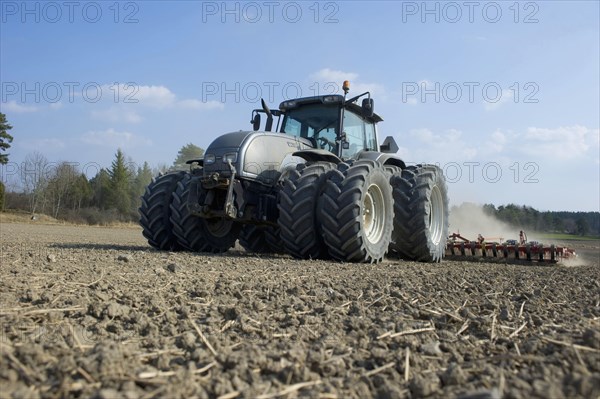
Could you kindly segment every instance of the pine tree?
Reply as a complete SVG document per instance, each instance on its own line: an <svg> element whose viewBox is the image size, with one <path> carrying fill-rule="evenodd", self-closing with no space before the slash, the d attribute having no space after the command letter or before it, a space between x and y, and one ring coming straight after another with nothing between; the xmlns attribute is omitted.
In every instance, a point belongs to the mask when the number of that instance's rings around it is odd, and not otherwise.
<svg viewBox="0 0 600 399"><path fill-rule="evenodd" d="M5 151L10 148L10 144L13 140L13 136L8 133L8 130L12 129L12 126L8 124L5 114L0 113L0 151ZM6 164L8 161L8 154L0 154L0 164Z"/></svg>
<svg viewBox="0 0 600 399"><path fill-rule="evenodd" d="M151 182L153 175L152 171L150 167L147 162L144 162L143 166L138 168L132 183L130 192L131 198L131 202L132 206L131 213L132 215L137 214L137 210L141 204L141 197L144 193L146 186Z"/></svg>
<svg viewBox="0 0 600 399"><path fill-rule="evenodd" d="M68 195L71 206L73 210L79 211L83 205L89 201L93 196L93 191L91 183L88 180L86 176L82 172L76 179L70 188Z"/></svg>
<svg viewBox="0 0 600 399"><path fill-rule="evenodd" d="M204 149L201 148L191 143L186 144L179 151L177 156L174 162L172 169L177 170L185 170L189 169L188 164L187 166L186 161L200 158L204 155Z"/></svg>
<svg viewBox="0 0 600 399"><path fill-rule="evenodd" d="M103 167L90 182L92 187L93 195L93 204L97 207L101 209L107 209L111 207L110 201L111 195L111 179L109 174Z"/></svg>
<svg viewBox="0 0 600 399"><path fill-rule="evenodd" d="M109 172L110 180L110 195L109 195L111 207L115 208L123 215L127 215L131 209L130 186L131 173L126 164L124 154L119 148L111 165L111 168Z"/></svg>

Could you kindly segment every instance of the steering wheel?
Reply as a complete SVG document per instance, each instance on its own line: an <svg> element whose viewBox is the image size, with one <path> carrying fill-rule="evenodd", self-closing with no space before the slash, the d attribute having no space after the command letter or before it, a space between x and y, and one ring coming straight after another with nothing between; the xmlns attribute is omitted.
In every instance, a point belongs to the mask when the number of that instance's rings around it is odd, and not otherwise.
<svg viewBox="0 0 600 399"><path fill-rule="evenodd" d="M335 143L324 137L318 137L317 139L320 143L321 141L321 147L325 147L323 146L328 144L329 148L328 150L332 153L335 148Z"/></svg>

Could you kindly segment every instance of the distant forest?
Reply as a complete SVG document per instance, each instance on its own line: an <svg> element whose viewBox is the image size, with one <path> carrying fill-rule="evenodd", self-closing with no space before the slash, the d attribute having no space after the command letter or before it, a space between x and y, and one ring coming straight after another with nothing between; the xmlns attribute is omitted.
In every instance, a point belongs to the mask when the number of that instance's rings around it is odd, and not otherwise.
<svg viewBox="0 0 600 399"><path fill-rule="evenodd" d="M485 204L483 207L485 213L497 219L510 225L534 231L549 233L562 233L582 235L600 236L600 212L580 212L558 211L540 211L528 206L522 206L514 204L502 205L497 207L492 204Z"/></svg>

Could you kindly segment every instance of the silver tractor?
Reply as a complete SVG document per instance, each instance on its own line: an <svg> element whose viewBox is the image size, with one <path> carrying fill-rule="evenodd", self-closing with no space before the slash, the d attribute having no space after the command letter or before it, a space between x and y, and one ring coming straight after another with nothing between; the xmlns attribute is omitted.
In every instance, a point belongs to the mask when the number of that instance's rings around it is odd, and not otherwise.
<svg viewBox="0 0 600 399"><path fill-rule="evenodd" d="M252 111L253 131L241 131L224 134L211 143L202 159L189 160L190 170L167 173L157 177L147 187L139 210L143 233L152 247L167 251L183 250L214 253L225 252L238 241L247 251L266 253L286 253L300 259L331 259L350 262L380 262L388 252L404 259L425 262L439 262L443 258L448 230L448 195L444 176L440 168L433 165L407 165L396 154L398 147L393 137L387 137L380 146L376 126L383 119L374 112L374 102L369 92L347 99L350 84L343 82L344 95L326 95L288 100L281 103L278 110L270 110L263 99L261 108ZM260 131L262 115L266 118L264 130Z"/></svg>

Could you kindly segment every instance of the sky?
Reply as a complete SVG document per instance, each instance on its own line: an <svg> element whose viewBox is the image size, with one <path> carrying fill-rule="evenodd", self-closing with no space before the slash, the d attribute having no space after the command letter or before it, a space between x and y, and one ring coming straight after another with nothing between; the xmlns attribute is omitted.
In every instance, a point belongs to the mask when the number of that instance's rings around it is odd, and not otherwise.
<svg viewBox="0 0 600 399"><path fill-rule="evenodd" d="M375 101L375 111L385 119L378 126L380 141L392 135L400 147L398 154L408 163L437 163L445 172L452 206L463 202L528 205L540 210L600 211L600 10L598 1L474 2L353 1L253 2L192 1L54 2L1 0L0 5L0 109L13 127L9 163L1 168L1 180L17 185L25 157L38 150L51 162L70 161L92 176L99 167L108 167L119 147L135 164L171 165L181 147L190 142L205 148L222 133L250 129L251 109L260 108L261 96L275 109L281 101L295 97L340 92L342 80L351 81L351 95L370 90Z"/></svg>

